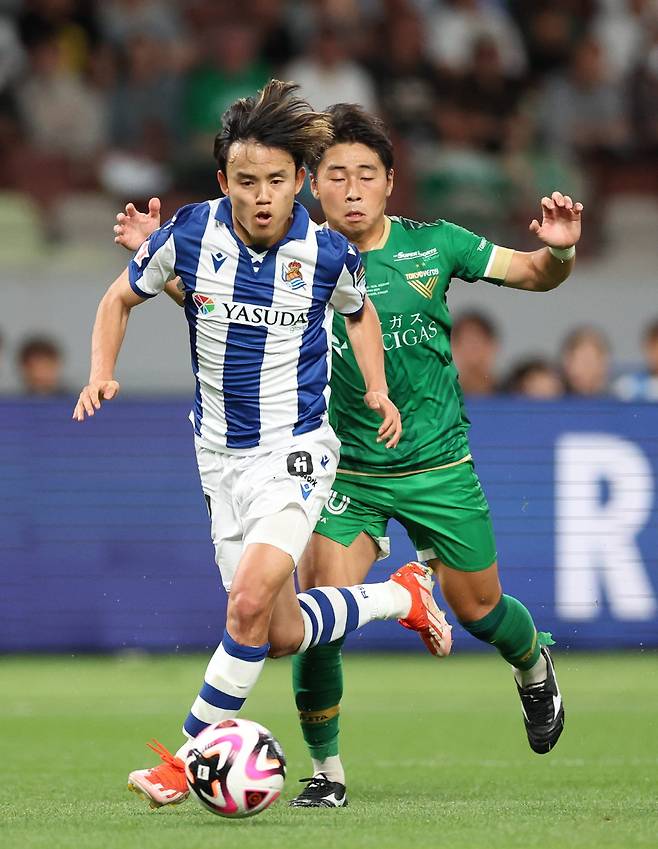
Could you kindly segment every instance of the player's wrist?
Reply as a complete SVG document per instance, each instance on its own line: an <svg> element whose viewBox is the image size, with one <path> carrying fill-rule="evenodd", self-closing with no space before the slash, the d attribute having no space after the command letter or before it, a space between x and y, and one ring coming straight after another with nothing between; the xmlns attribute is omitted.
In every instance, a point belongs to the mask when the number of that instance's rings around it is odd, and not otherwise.
<svg viewBox="0 0 658 849"><path fill-rule="evenodd" d="M549 253L561 262L566 262L574 258L576 253L575 245L572 245L566 248L557 248L550 246L548 246Z"/></svg>

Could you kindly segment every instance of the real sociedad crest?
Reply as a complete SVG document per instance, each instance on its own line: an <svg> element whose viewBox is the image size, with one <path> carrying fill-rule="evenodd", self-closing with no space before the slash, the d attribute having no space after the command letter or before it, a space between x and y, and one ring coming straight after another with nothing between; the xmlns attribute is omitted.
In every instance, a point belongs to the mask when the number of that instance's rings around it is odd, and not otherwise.
<svg viewBox="0 0 658 849"><path fill-rule="evenodd" d="M293 291L303 287L306 285L301 272L301 263L295 259L286 264L282 264L282 279Z"/></svg>

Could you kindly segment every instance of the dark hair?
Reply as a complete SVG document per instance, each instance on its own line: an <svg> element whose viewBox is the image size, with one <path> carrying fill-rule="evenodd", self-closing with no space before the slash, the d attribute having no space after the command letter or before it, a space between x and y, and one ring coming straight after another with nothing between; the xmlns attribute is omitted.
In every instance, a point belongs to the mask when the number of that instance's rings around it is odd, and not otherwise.
<svg viewBox="0 0 658 849"><path fill-rule="evenodd" d="M643 336L644 343L651 343L658 340L658 320L654 320L645 328Z"/></svg>
<svg viewBox="0 0 658 849"><path fill-rule="evenodd" d="M562 355L569 355L584 342L590 341L598 348L601 353L610 354L610 344L605 334L597 327L589 325L582 325L570 331L562 342L561 351Z"/></svg>
<svg viewBox="0 0 658 849"><path fill-rule="evenodd" d="M552 374L561 379L558 369L548 360L541 356L533 356L522 360L515 365L512 369L504 384L504 391L511 393L517 393L521 391L523 387L523 382L528 378L537 374Z"/></svg>
<svg viewBox="0 0 658 849"><path fill-rule="evenodd" d="M45 336L36 336L26 339L20 347L17 358L20 364L24 365L27 361L36 356L45 357L52 359L61 359L62 354L60 349L56 342Z"/></svg>
<svg viewBox="0 0 658 849"><path fill-rule="evenodd" d="M488 316L481 312L474 310L461 313L457 316L453 322L452 334L458 333L467 324L474 324L484 335L493 340L498 340L498 332L494 323Z"/></svg>
<svg viewBox="0 0 658 849"><path fill-rule="evenodd" d="M329 147L335 144L346 143L360 143L377 153L387 173L393 168L394 161L393 146L387 126L380 118L370 114L358 104L339 103L328 107L327 114L330 119L333 132L333 138L321 151L314 160L309 161L309 166L312 173L316 174L321 161Z"/></svg>
<svg viewBox="0 0 658 849"><path fill-rule="evenodd" d="M214 155L220 170L226 173L228 150L235 141L251 140L266 146L280 149L290 153L298 170L305 162L310 162L331 142L332 136L330 121L325 113L315 112L305 100L298 96L299 85L292 82L283 82L273 78L256 96L237 100L228 108L222 117L222 128L215 138Z"/></svg>

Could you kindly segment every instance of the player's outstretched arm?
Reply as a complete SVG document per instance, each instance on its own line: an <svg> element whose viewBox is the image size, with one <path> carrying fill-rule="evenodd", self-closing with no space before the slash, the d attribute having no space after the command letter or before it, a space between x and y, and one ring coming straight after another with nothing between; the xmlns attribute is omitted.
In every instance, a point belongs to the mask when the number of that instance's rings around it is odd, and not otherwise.
<svg viewBox="0 0 658 849"><path fill-rule="evenodd" d="M93 416L95 411L99 409L103 400L110 400L116 396L119 391L119 383L114 378L114 370L131 309L145 300L135 294L130 286L127 269L109 288L103 297L98 308L92 335L91 367L89 382L82 390L72 416L74 420L82 422L86 416Z"/></svg>
<svg viewBox="0 0 658 849"><path fill-rule="evenodd" d="M149 199L148 213L142 213L138 211L132 202L126 203L125 211L116 215L117 224L113 228L115 236L114 241L129 250L136 251L141 245L160 225L161 219L160 215L161 203L159 197ZM184 306L185 300L185 294L184 287L179 278L174 278L165 285L165 293L180 306Z"/></svg>
<svg viewBox="0 0 658 849"><path fill-rule="evenodd" d="M505 286L529 291L544 292L555 288L567 279L575 264L575 246L581 236L581 216L584 206L579 202L575 202L568 196L556 191L551 196L542 198L541 203L542 218L541 225L536 218L530 223L529 228L548 247L532 252L524 252L514 251L504 282Z"/></svg>
<svg viewBox="0 0 658 849"><path fill-rule="evenodd" d="M114 242L129 250L136 251L140 246L160 225L160 215L161 203L159 198L155 197L149 200L147 213L139 212L132 202L125 205L125 212L118 213L116 217L117 223L114 227Z"/></svg>
<svg viewBox="0 0 658 849"><path fill-rule="evenodd" d="M363 376L366 388L364 403L379 414L383 420L378 430L377 442L386 441L386 448L392 448L398 444L402 431L400 414L397 408L389 398L384 366L384 352L379 319L375 307L366 296L363 308L356 317L345 316L347 333L360 370Z"/></svg>

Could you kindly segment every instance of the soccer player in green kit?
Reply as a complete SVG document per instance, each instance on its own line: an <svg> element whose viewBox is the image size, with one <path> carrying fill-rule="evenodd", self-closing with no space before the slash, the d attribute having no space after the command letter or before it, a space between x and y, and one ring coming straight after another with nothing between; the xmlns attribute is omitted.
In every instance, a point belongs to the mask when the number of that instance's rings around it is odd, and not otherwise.
<svg viewBox="0 0 658 849"><path fill-rule="evenodd" d="M528 253L501 247L443 220L428 225L384 214L393 185L393 149L384 124L355 105L340 104L330 108L335 140L312 166L312 190L321 203L329 226L343 233L360 248L366 272L368 294L380 315L390 396L401 412L405 435L393 451L371 442L379 420L357 404L364 390L340 315L333 319L334 348L330 418L342 442L340 466L331 495L298 571L302 591L317 585L349 585L362 582L377 559L387 554L386 523L393 517L404 526L421 559L434 570L443 594L462 626L479 640L495 646L514 671L529 742L534 751L545 754L555 745L564 725L564 710L547 644L550 636L537 631L530 613L520 601L503 593L498 575L495 544L487 502L474 470L467 439L468 422L450 348L451 321L445 295L453 277L538 292L550 291L564 281L572 271L583 206L558 192L541 200L542 221L532 220L530 228L546 246ZM293 657L294 689L302 730L313 761L313 776L291 805L298 807L343 807L347 802L344 772L338 750L339 706L343 691L341 641ZM126 238L132 228L142 228L140 238L159 223L159 203L151 201L149 215L141 215L130 205L118 218L116 241L131 247Z"/></svg>

